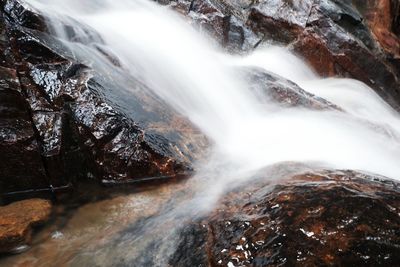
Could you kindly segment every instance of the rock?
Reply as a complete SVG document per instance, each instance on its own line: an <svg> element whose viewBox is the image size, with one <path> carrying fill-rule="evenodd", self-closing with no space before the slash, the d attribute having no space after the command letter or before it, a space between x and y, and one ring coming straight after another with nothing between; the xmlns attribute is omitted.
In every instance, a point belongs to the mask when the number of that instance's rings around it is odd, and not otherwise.
<svg viewBox="0 0 400 267"><path fill-rule="evenodd" d="M343 111L337 106L324 99L307 92L291 81L277 75L264 70L260 68L250 67L252 68L242 68L238 73L243 76L243 80L247 81L249 89L258 97L256 98L263 100L268 106L271 102L275 102L285 107L303 107L316 110L336 110Z"/></svg>
<svg viewBox="0 0 400 267"><path fill-rule="evenodd" d="M192 171L192 162L200 157L207 145L207 140L196 127L151 92L149 88L123 70L117 58L108 51L101 38L95 31L68 18L59 17L56 21L67 30L69 45L65 45L64 41L53 36L46 26L44 15L40 13L21 1L4 1L1 6L1 21L3 45L8 64L2 77L14 82L22 104L18 104L24 111L24 122L20 118L20 123L10 122L13 127L20 125L24 130L16 129L22 134L20 143L1 142L1 146L9 145L12 154L19 157L12 165L5 160L0 172L8 168L7 176L1 176L0 183L5 184L8 180L12 186L2 188L6 194L35 189L51 191L76 185L85 180L93 180L105 184L128 183L146 180L162 179L184 175ZM4 116L6 122L17 115L16 111L9 110ZM16 179L10 179L18 175L24 178L24 184L15 183ZM3 133L8 138L15 136L10 133Z"/></svg>
<svg viewBox="0 0 400 267"><path fill-rule="evenodd" d="M351 171L336 171L326 170L318 172L310 172L297 175L276 182L266 179L258 179L240 186L225 195L210 214L199 220L186 224L181 233L179 244L170 260L171 266L396 266L400 259L400 215L400 183L373 175Z"/></svg>
<svg viewBox="0 0 400 267"><path fill-rule="evenodd" d="M398 108L400 92L395 88L399 88L399 77L400 69L385 58L380 51L380 45L373 37L370 29L364 24L362 15L348 2L323 0L311 5L311 1L303 1L310 3L294 7L287 4L278 14L271 16L270 7L260 4L253 7L250 12L248 20L254 31L263 33L268 38L279 41L284 44L290 44L294 51L305 59L323 76L338 76L350 77L360 80L370 85L380 95L394 107ZM293 14L288 17L288 13Z"/></svg>
<svg viewBox="0 0 400 267"><path fill-rule="evenodd" d="M17 252L19 248L29 245L32 233L32 228L48 221L51 213L51 205L49 201L40 199L28 199L30 200L19 201L6 206L0 207L0 253L5 253L14 251Z"/></svg>
<svg viewBox="0 0 400 267"><path fill-rule="evenodd" d="M370 86L395 109L399 109L400 89L399 28L399 6L398 1L383 0L351 1L326 0L286 1L232 1L194 0L186 16L196 23L207 26L208 31L225 47L231 52L244 53L252 50L263 43L284 45L302 57L321 75L326 77L331 76L351 77L362 81ZM185 0L178 0L177 3L185 3Z"/></svg>
<svg viewBox="0 0 400 267"><path fill-rule="evenodd" d="M389 0L377 1L368 0L370 1L355 1L355 4L365 18L372 32L381 46L389 56L393 58L400 59L400 41L398 31L400 8L399 10L400 4L398 1Z"/></svg>
<svg viewBox="0 0 400 267"><path fill-rule="evenodd" d="M1 175L0 182L0 196L4 193L20 190L36 189L48 186L48 182L42 160L41 159L39 145L35 133L29 110L29 106L26 100L19 81L17 72L15 69L15 60L11 52L9 44L7 42L6 31L4 23L0 23L0 47L2 54L0 57L0 155L0 171ZM3 13L0 13L0 19L4 20Z"/></svg>
<svg viewBox="0 0 400 267"><path fill-rule="evenodd" d="M175 10L187 17L191 23L198 27L200 31L205 32L211 36L230 52L235 53L252 50L261 41L262 37L257 35L246 26L240 10L242 6L247 4L245 3L238 3L241 1L232 1L228 4L223 1L195 0L191 1L183 0L179 0L170 2L170 6ZM230 4L235 4L235 8L231 8ZM239 11L235 9L237 7Z"/></svg>
<svg viewBox="0 0 400 267"><path fill-rule="evenodd" d="M309 57L308 61L322 74L327 74L323 71L323 58L326 57L325 62L329 62L330 67L329 72L334 75L348 76L362 81L374 88L379 95L395 108L398 106L399 93L397 89L393 90L393 88L398 88L400 71L397 66L387 59L380 51L380 46L372 36L370 30L361 22L362 18L354 16L350 16L346 10L342 8L336 9L339 5L334 8L335 12L326 10L325 6L321 5L318 9L314 9L311 14L310 25L294 45L294 49L306 58ZM317 43L318 50L317 51L304 40L314 40L309 43ZM325 44L322 49L321 44ZM315 52L310 52L312 48ZM369 67L373 64L374 68ZM322 54L318 55L321 50Z"/></svg>

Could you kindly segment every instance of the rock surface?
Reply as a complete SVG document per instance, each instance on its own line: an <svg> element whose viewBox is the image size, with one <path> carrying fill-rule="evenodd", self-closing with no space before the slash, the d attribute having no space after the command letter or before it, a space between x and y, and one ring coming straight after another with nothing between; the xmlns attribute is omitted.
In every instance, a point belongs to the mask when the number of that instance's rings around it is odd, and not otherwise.
<svg viewBox="0 0 400 267"><path fill-rule="evenodd" d="M304 90L295 83L277 75L259 68L243 68L238 71L239 75L243 75L243 80L247 82L249 89L261 100L265 101L266 104L271 105L271 102L275 102L282 106L287 108L292 107L301 107L316 110L336 110L341 111L341 108L330 102L320 97L314 95Z"/></svg>
<svg viewBox="0 0 400 267"><path fill-rule="evenodd" d="M31 118L29 108L19 82L18 74L15 68L15 61L6 37L6 26L4 22L4 15L2 12L0 15L0 46L2 53L0 57L0 153L0 193L43 187L47 185L45 170L41 159L38 141L35 135L34 127Z"/></svg>
<svg viewBox="0 0 400 267"><path fill-rule="evenodd" d="M215 37L221 45L234 52L247 52L261 45L273 43L287 46L306 60L321 76L337 76L354 78L364 82L373 88L383 98L397 110L400 106L400 89L399 24L399 6L398 1L382 0L355 1L348 0L342 1L332 0L280 1L257 1L241 0L231 1L197 0L190 1L178 0L170 2L172 7L184 14L203 29Z"/></svg>
<svg viewBox="0 0 400 267"><path fill-rule="evenodd" d="M1 193L9 194L44 191L51 192L78 184L83 180L93 179L104 184L125 183L145 180L162 179L192 172L191 163L203 152L207 142L205 138L186 118L179 115L170 107L153 94L149 88L133 77L129 76L120 66L118 60L104 48L102 39L92 30L83 25L75 24L68 18L57 18L69 34L69 45L65 45L64 41L56 38L50 34L43 16L23 2L24 1L2 1L0 17L2 48L5 52L1 64L1 95L2 107L0 115L4 125L1 129L1 173L5 175L0 177Z"/></svg>
<svg viewBox="0 0 400 267"><path fill-rule="evenodd" d="M126 246L122 254L118 254L118 244L111 243L110 247L111 254L103 254L99 251L99 247L112 242L113 238L137 221L143 220L148 217L155 216L161 212L166 202L170 201L177 193L185 188L185 183L166 183L161 186L156 182L151 188L137 192L126 192L120 195L118 194L103 200L87 203L75 208L62 205L55 206L52 216L52 221L42 227L33 235L30 249L26 252L8 257L0 257L0 266L116 266L119 258L136 251L136 247ZM140 247L143 242L136 242ZM138 266L136 263L129 266Z"/></svg>
<svg viewBox="0 0 400 267"><path fill-rule="evenodd" d="M323 171L299 174L278 182L273 182L267 179L259 179L250 185L241 185L224 196L211 214L200 220L187 224L181 232L180 243L170 261L171 266L396 266L400 260L400 184L394 181L368 174L359 173L352 171Z"/></svg>
<svg viewBox="0 0 400 267"><path fill-rule="evenodd" d="M13 252L18 252L18 250L29 244L32 236L32 227L42 224L49 219L51 212L51 205L49 201L40 199L30 199L27 200L16 202L6 206L0 207L0 253Z"/></svg>

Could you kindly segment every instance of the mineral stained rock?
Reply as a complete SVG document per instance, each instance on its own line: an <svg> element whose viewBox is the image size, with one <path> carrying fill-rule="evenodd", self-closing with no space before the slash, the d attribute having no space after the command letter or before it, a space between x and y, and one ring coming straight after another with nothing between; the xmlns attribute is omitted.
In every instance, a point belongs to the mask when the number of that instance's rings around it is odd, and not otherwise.
<svg viewBox="0 0 400 267"><path fill-rule="evenodd" d="M274 183L266 179L254 180L251 185L242 185L223 196L213 211L204 218L187 224L181 231L180 243L170 261L171 266L396 266L400 260L400 194L399 183L382 177L351 171L326 171L303 173Z"/></svg>
<svg viewBox="0 0 400 267"><path fill-rule="evenodd" d="M49 201L40 199L30 199L12 203L12 204L6 206L0 207L0 253L12 252L14 249L16 253L19 248L29 245L31 239L32 227L42 224L49 219L51 212L51 205Z"/></svg>

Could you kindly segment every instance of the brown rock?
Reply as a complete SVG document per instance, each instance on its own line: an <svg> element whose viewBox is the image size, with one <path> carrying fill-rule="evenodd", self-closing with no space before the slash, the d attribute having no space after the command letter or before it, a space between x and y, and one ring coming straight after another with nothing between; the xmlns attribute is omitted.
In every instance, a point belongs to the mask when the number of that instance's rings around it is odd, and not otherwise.
<svg viewBox="0 0 400 267"><path fill-rule="evenodd" d="M118 60L106 47L102 39L93 29L67 18L60 17L55 21L65 28L67 37L70 42L68 46L51 34L46 27L44 15L24 2L19 1L3 1L0 5L1 48L5 51L5 68L0 70L2 80L13 84L4 86L4 91L17 90L18 102L3 94L3 81L0 85L0 102L5 108L0 110L2 128L0 132L0 154L8 156L0 162L0 173L8 174L0 177L0 193L7 197L11 196L23 196L28 192L32 194L40 192L48 194L78 185L83 181L92 180L99 184L130 183L145 180L165 179L187 174L193 170L192 162L199 158L207 145L207 141L197 128L149 90L147 86L122 70ZM90 52L82 54L82 46ZM7 101L14 105L9 110ZM94 62L92 67L87 66L89 62Z"/></svg>
<svg viewBox="0 0 400 267"><path fill-rule="evenodd" d="M399 85L399 78L400 70L398 64L390 58L381 53L379 38L375 39L371 29L364 23L364 19L357 9L349 2L330 0L332 1L317 1L311 4L305 4L312 1L303 1L300 5L282 4L283 1L278 1L274 4L269 3L257 4L251 8L247 22L256 33L264 34L266 41L273 41L288 45L314 67L317 72L323 76L338 76L355 78L364 82L374 88L378 94L394 107L398 108L400 96ZM394 40L385 37L386 46L392 45L392 49L397 50ZM277 9L277 13L271 13L271 6L283 5ZM379 25L379 29L384 28Z"/></svg>
<svg viewBox="0 0 400 267"><path fill-rule="evenodd" d="M378 1L374 0L370 0L368 1L355 1L360 10L366 18L369 25L371 29L377 40L385 51L386 53L390 54L394 57L400 59L400 40L396 32L398 33L397 27L399 14L400 10L399 11L400 4L398 1L388 0L382 0Z"/></svg>
<svg viewBox="0 0 400 267"><path fill-rule="evenodd" d="M51 205L49 201L40 199L31 199L29 200L19 201L6 206L0 207L0 253L4 253L9 252L21 246L29 244L32 233L32 227L42 224L49 219L51 212Z"/></svg>
<svg viewBox="0 0 400 267"><path fill-rule="evenodd" d="M350 171L323 171L300 174L274 183L267 179L253 180L250 185L246 184L240 186L223 197L212 213L198 222L190 223L183 228L179 245L170 262L172 266L229 266L229 261L235 266L396 266L400 260L400 194L399 183L382 177Z"/></svg>
<svg viewBox="0 0 400 267"><path fill-rule="evenodd" d="M400 5L396 0L365 0L341 1L337 0L273 1L253 1L241 0L233 1L219 0L194 0L187 16L197 23L207 26L208 31L228 50L240 53L250 51L263 43L272 43L287 46L306 60L322 76L337 76L354 78L363 81L371 87L394 108L399 109L400 89L399 29ZM176 0L180 3L185 3L185 0Z"/></svg>
<svg viewBox="0 0 400 267"><path fill-rule="evenodd" d="M18 78L18 74L15 68L15 63L14 59L10 53L10 48L5 33L4 25L0 23L0 49L2 53L0 60L0 201L3 193L21 190L37 189L49 186L40 154L39 143L35 135L34 128L30 117L29 106L25 98ZM0 19L4 16L0 13Z"/></svg>

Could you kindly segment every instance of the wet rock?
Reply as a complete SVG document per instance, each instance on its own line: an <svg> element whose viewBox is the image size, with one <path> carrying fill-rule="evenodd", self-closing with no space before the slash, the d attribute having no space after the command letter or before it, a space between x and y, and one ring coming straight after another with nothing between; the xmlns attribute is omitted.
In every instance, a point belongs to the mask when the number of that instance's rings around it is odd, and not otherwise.
<svg viewBox="0 0 400 267"><path fill-rule="evenodd" d="M321 171L299 174L277 182L268 181L268 178L254 181L251 185L242 185L223 196L212 213L201 220L187 224L181 232L180 244L169 262L174 266L382 266L396 266L399 261L400 227L400 194L399 183L382 177L351 171Z"/></svg>
<svg viewBox="0 0 400 267"><path fill-rule="evenodd" d="M268 44L272 43L287 46L306 60L322 76L337 76L354 78L362 81L370 86L394 108L399 109L400 89L399 37L399 6L398 2L389 0L381 1L374 0L362 1L339 1L335 0L301 1L228 1L194 0L187 16L196 22L207 25L210 33L225 47L230 51L238 53L249 51L264 43Z"/></svg>
<svg viewBox="0 0 400 267"><path fill-rule="evenodd" d="M284 107L304 107L317 110L342 110L339 107L320 97L318 97L304 90L293 82L277 75L269 72L262 69L253 67L254 68L244 68L239 71L240 75L242 75L244 80L247 81L249 88L259 99L264 100L266 104L270 104L271 102L275 102Z"/></svg>
<svg viewBox="0 0 400 267"><path fill-rule="evenodd" d="M336 75L356 78L370 85L385 99L394 107L398 108L399 91L392 88L399 88L399 69L381 54L379 48L379 43L374 39L370 29L365 24L361 15L351 3L339 1L318 1L314 4L309 1L303 1L301 5L297 6L285 4L277 14L270 14L271 7L260 4L253 7L250 12L248 20L254 31L264 33L267 39L277 40L284 44L290 44L294 51L303 56L322 76L332 76ZM376 66L371 69L371 65Z"/></svg>
<svg viewBox="0 0 400 267"><path fill-rule="evenodd" d="M10 48L7 42L4 25L0 24L0 48L3 52L1 57L0 66L0 171L1 175L0 182L0 194L13 191L43 188L48 186L47 178L40 154L39 146L31 119L28 103L25 99L18 77L17 71L13 68L15 63L14 59L10 54Z"/></svg>
<svg viewBox="0 0 400 267"><path fill-rule="evenodd" d="M242 1L230 1L229 5L225 3L225 1L201 0L195 0L191 1L183 0L178 0L170 3L170 7L182 14L189 19L190 22L200 29L200 31L204 32L211 36L220 44L230 52L235 53L239 53L253 49L261 41L262 37L254 33L246 24L241 11L241 7L248 5L245 3L239 3ZM230 4L235 5L235 7L240 9L239 11L231 7Z"/></svg>
<svg viewBox="0 0 400 267"><path fill-rule="evenodd" d="M24 100L18 92L12 92L0 91L0 102L2 106L0 114L0 168L1 172L0 187L0 193L12 192L18 190L36 189L48 186L45 172L41 158L37 141L34 132L33 127L26 109L24 107Z"/></svg>
<svg viewBox="0 0 400 267"><path fill-rule="evenodd" d="M51 212L51 205L49 201L38 199L30 199L28 200L16 202L7 206L0 207L0 253L17 252L21 249L29 245L32 235L32 227L34 227L44 223L49 219Z"/></svg>
<svg viewBox="0 0 400 267"><path fill-rule="evenodd" d="M19 24L25 27L41 28L43 29L47 28L46 24L42 16L35 12L27 5L20 1L7 1L2 1L1 5L4 12L5 13Z"/></svg>
<svg viewBox="0 0 400 267"><path fill-rule="evenodd" d="M375 1L370 0L368 1L354 1L356 6L360 11L363 15L372 32L381 46L389 56L395 58L400 59L400 40L398 34L398 30L399 10L400 2L391 0Z"/></svg>
<svg viewBox="0 0 400 267"><path fill-rule="evenodd" d="M83 180L93 179L104 184L127 183L152 179L163 179L192 172L191 162L200 157L207 144L206 138L185 118L177 114L174 110L152 93L151 89L123 70L118 60L105 46L98 34L85 25L81 25L67 17L52 18L55 22L63 26L66 32L66 40L55 38L45 22L45 16L21 1L4 1L1 12L2 40L6 40L3 45L10 67L11 78L4 74L4 80L14 80L24 112L24 118L15 122L16 111L8 109L2 122L22 129L13 129L21 133L21 137L13 143L6 140L0 144L9 147L2 149L18 157L12 165L7 160L1 170L10 169L6 173L11 177L22 176L26 184L19 184L17 179L8 180L13 187L1 186L5 194L28 189L54 189L68 187L72 184L78 184ZM11 138L15 135L6 127L2 127L4 138ZM0 178L0 183L5 184L6 176Z"/></svg>

